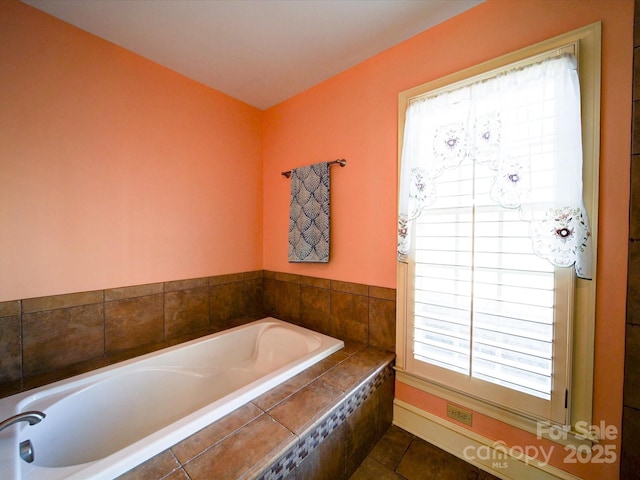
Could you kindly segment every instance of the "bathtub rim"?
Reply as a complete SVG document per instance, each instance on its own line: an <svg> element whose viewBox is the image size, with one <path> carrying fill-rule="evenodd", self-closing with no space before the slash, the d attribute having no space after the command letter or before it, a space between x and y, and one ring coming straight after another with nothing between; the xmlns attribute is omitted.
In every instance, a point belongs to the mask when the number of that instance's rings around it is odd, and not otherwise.
<svg viewBox="0 0 640 480"><path fill-rule="evenodd" d="M202 343L227 334L265 323L282 326L307 335L312 334L322 341L317 349L297 359L290 364L279 368L227 395L136 441L130 445L99 460L67 467L39 467L35 465L26 465L27 470L57 470L62 476L52 477L66 479L111 478L122 474L172 446L269 390L344 347L343 341L319 332L272 317L260 319L141 355L0 399L0 418L5 418L27 408L30 403L53 397L61 397L52 401L51 405L68 395L72 395L101 381L105 381L119 373L115 370L124 369L168 353ZM22 430L28 425L0 431L0 465L12 465L11 478L20 478L20 472L25 466L18 456L11 453L12 445L16 447ZM231 403L218 405L230 395L234 395Z"/></svg>

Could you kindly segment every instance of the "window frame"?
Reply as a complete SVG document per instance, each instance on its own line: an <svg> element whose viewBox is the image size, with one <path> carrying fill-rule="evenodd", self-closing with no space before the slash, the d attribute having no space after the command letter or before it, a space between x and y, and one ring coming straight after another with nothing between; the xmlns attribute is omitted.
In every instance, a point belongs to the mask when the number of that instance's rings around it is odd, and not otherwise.
<svg viewBox="0 0 640 480"><path fill-rule="evenodd" d="M582 125L584 202L591 221L593 252L593 280L576 279L573 306L574 310L573 335L568 344L568 355L571 360L572 373L567 395L568 417L566 423L572 428L568 434L558 435L557 429L564 429L562 424L552 424L544 429L545 435L561 443L582 444L598 440L577 426L591 424L593 403L593 382L596 275L598 219L598 181L600 134L601 42L601 22L584 27L406 90L399 94L398 109L398 179L400 173L404 132L405 112L411 100L443 88L453 88L474 76L474 81L494 75L496 70L526 62L530 63L531 59L554 50L561 51L569 46L574 46L579 67L578 71L581 88L581 115ZM535 434L540 432L538 420L519 412L506 410L501 406L468 395L443 385L435 383L407 370L408 358L412 350L407 329L407 317L414 294L407 288L411 266L398 261L397 269L396 350L397 354L396 365L397 379L401 382Z"/></svg>

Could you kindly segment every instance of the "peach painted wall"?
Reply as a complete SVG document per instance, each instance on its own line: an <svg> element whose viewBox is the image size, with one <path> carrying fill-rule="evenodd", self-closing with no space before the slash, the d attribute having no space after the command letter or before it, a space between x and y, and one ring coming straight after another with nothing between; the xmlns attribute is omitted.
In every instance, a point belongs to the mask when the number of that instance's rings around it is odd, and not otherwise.
<svg viewBox="0 0 640 480"><path fill-rule="evenodd" d="M0 10L0 301L262 269L262 112L14 0L2 0Z"/></svg>
<svg viewBox="0 0 640 480"><path fill-rule="evenodd" d="M377 56L263 113L13 0L3 0L0 9L0 301L250 270L261 268L395 288L395 244L397 164L397 96L400 91L596 21L603 21L602 127L594 420L620 427L622 392L629 189L633 0L490 0ZM288 181L279 172L296 166L343 157L349 161L347 168L332 167L332 259L328 265L287 264ZM441 416L443 403L399 385L397 396ZM488 420L477 431L491 438L518 438L513 429ZM589 479L617 477L618 463L573 472Z"/></svg>
<svg viewBox="0 0 640 480"><path fill-rule="evenodd" d="M633 9L633 0L489 0L482 4L362 63L265 112L264 135L264 269L273 270L395 288L396 284L395 245L397 178L397 97L401 91L549 38L601 20L603 29L600 194L594 419L621 429L629 195ZM332 231L331 262L325 265L287 264L287 233L289 182L279 172L293 167L342 157L349 161L346 168L332 167ZM444 418L443 404L400 384L396 396ZM620 463L571 468L556 459L556 465L590 479L617 478ZM491 438L520 438L514 429L489 419L474 430ZM619 457L619 437L615 442Z"/></svg>

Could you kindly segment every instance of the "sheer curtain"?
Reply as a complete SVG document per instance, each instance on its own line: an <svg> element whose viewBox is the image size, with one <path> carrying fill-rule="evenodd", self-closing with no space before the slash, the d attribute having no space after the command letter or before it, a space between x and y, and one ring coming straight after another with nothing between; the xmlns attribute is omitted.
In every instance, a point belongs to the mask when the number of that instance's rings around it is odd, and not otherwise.
<svg viewBox="0 0 640 480"><path fill-rule="evenodd" d="M447 187L437 182L444 170L471 164L478 172L487 168L492 177L490 200L508 209L516 209L522 219L528 222L533 251L556 266L565 267L575 266L576 274L581 278L591 279L591 237L589 223L582 197L582 158L579 84L574 56L567 54L503 73L492 78L411 102L406 113L400 184L398 231L398 260L406 263L411 247L410 243L413 220L436 203L440 191Z"/></svg>

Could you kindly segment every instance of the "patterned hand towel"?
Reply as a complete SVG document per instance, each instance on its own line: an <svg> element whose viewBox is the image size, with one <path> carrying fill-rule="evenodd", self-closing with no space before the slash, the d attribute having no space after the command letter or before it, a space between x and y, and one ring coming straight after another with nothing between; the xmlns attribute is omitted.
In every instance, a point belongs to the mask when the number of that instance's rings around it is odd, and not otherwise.
<svg viewBox="0 0 640 480"><path fill-rule="evenodd" d="M289 237L288 262L304 262L327 263L329 259L330 221L330 178L328 161L292 170L291 183Z"/></svg>

